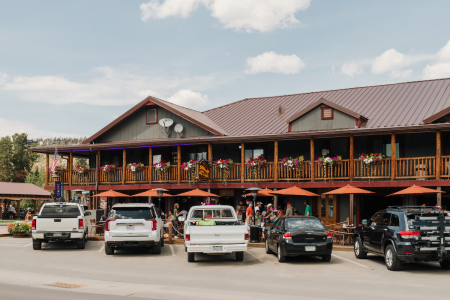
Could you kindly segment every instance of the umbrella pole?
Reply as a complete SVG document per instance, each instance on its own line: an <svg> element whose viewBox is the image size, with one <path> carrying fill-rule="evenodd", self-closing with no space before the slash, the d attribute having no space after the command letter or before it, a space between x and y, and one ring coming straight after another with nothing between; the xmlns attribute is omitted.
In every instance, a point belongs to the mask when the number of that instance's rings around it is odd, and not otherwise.
<svg viewBox="0 0 450 300"><path fill-rule="evenodd" d="M354 224L354 220L353 222L354 216L354 194L350 194L350 224Z"/></svg>

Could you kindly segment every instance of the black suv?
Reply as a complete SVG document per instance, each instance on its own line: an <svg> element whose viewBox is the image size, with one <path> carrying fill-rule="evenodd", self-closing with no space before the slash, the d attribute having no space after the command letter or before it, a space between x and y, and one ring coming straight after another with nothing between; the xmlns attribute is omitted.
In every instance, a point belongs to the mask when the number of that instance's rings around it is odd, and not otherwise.
<svg viewBox="0 0 450 300"><path fill-rule="evenodd" d="M366 258L368 253L384 256L386 265L389 270L393 271L400 270L402 262L434 261L438 261L443 269L450 269L450 217L447 213L432 207L413 207L389 207L388 209L377 212L367 223L357 227L354 236L355 240L354 251L356 258L361 259Z"/></svg>

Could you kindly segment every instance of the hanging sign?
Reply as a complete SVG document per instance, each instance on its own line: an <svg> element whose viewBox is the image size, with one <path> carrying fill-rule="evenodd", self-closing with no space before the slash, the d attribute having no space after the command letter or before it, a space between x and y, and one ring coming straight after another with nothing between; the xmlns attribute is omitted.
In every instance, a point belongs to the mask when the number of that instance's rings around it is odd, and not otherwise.
<svg viewBox="0 0 450 300"><path fill-rule="evenodd" d="M55 190L54 195L55 193L55 198L61 198L62 192L62 188L61 188L62 186L61 181L56 181L55 184Z"/></svg>
<svg viewBox="0 0 450 300"><path fill-rule="evenodd" d="M209 181L210 179L210 166L208 162L204 160L198 164L198 180L201 182Z"/></svg>

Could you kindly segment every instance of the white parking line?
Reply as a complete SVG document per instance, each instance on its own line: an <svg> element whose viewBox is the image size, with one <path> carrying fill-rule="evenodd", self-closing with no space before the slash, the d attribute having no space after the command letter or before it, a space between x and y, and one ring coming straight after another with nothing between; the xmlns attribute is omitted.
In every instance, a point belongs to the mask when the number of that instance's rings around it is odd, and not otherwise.
<svg viewBox="0 0 450 300"><path fill-rule="evenodd" d="M30 243L28 244L22 247L26 247L32 245L32 243Z"/></svg>
<svg viewBox="0 0 450 300"><path fill-rule="evenodd" d="M105 245L104 244L98 252L100 252L104 250Z"/></svg>
<svg viewBox="0 0 450 300"><path fill-rule="evenodd" d="M352 263L363 267L368 268L367 266L357 263L345 258L338 256L334 254L331 255L333 256L341 259Z"/></svg>
<svg viewBox="0 0 450 300"><path fill-rule="evenodd" d="M175 253L172 245L169 245L170 248L172 253L172 256L175 256Z"/></svg>
<svg viewBox="0 0 450 300"><path fill-rule="evenodd" d="M251 250L247 250L247 254L248 253L252 256L257 260L261 262L263 261L257 257L251 252L249 251Z"/></svg>

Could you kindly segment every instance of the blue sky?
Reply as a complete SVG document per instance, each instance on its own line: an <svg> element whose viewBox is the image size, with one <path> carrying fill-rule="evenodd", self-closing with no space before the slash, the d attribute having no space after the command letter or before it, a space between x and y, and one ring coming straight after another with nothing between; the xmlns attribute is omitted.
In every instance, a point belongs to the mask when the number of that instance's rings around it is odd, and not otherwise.
<svg viewBox="0 0 450 300"><path fill-rule="evenodd" d="M0 1L0 136L9 135L19 131L26 132L32 137L73 136L90 136L145 97L151 95L202 111L245 98L288 94L428 79L450 77L450 1L370 1L246 0L200 0L98 1Z"/></svg>

